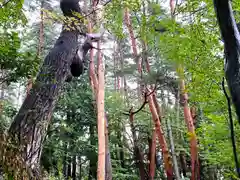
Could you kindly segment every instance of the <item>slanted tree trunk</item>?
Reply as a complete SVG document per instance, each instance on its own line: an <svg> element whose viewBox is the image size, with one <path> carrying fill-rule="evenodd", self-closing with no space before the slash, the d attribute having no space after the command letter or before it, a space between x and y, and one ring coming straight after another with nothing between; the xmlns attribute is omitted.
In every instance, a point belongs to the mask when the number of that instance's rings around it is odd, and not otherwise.
<svg viewBox="0 0 240 180"><path fill-rule="evenodd" d="M239 74L240 66L240 36L238 28L235 20L234 17L231 5L231 1L227 0L214 0L214 5L217 18L221 33L224 43L225 59L226 57L224 71L225 69L225 75L228 85L232 98L233 103L235 107L238 118L239 124L240 122L240 78Z"/></svg>
<svg viewBox="0 0 240 180"><path fill-rule="evenodd" d="M162 129L159 117L157 113L156 107L155 107L152 96L150 95L148 98L148 102L150 110L152 115L152 119L155 125L155 127L158 139L162 150L164 162L165 172L166 170L167 178L169 180L173 180L173 169L171 160L171 156L170 156L166 140L164 136L164 133Z"/></svg>
<svg viewBox="0 0 240 180"><path fill-rule="evenodd" d="M42 148L42 146L50 120L62 86L65 80L71 62L77 50L78 42L79 31L73 29L69 30L65 30L64 27L59 38L52 49L46 57L34 84L29 94L24 101L9 130L9 136L18 148L18 153L14 152L14 156L20 156L27 168L33 172L32 176L34 176L37 180L40 175L39 168L39 164ZM14 168L14 162L10 166Z"/></svg>
<svg viewBox="0 0 240 180"><path fill-rule="evenodd" d="M168 180L172 180L173 178L173 171L171 161L171 157L169 153L166 141L161 125L160 120L161 118L158 112L160 113L160 108L158 111L156 108L160 107L158 106L156 107L155 103L154 105L154 98L152 94L148 96L148 102L152 116L152 119L155 125L158 139L159 137L159 142L161 146L163 153L164 159L164 163L167 176ZM136 40L135 41L133 30L130 19L128 10L126 7L125 11L124 16L125 23L127 27L131 38L132 48L133 54L136 61L136 63L138 66L138 72L141 77L142 75L142 60L139 58L138 57L137 51ZM150 64L146 63L147 69L148 67L147 71L150 71L149 65ZM144 45L144 49L146 49L145 43ZM157 101L155 98L155 102L157 103ZM137 88L141 90L143 89L139 88ZM138 92L139 94L141 93L139 92Z"/></svg>

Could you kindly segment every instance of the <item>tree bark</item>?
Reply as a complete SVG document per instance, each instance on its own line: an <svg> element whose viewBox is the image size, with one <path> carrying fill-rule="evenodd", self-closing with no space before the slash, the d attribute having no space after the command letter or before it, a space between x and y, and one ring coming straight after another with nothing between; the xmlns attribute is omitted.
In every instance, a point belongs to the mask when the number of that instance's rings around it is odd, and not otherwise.
<svg viewBox="0 0 240 180"><path fill-rule="evenodd" d="M78 173L79 180L83 179L82 178L82 165L81 156L78 156L79 170L79 175Z"/></svg>
<svg viewBox="0 0 240 180"><path fill-rule="evenodd" d="M106 126L105 119L104 97L105 93L104 88L105 90L105 80L104 73L105 71L104 64L101 52L100 53L100 49L98 52L98 87L97 104L98 124L97 123L98 130L98 173L97 175L99 180L101 180L105 179L106 170L105 169L106 150L105 145L106 147L105 138L105 130ZM100 45L98 42L98 47L100 47Z"/></svg>
<svg viewBox="0 0 240 180"><path fill-rule="evenodd" d="M108 130L108 119L106 113L105 114L105 149L106 153L105 158L105 169L106 173L105 180L112 180L112 170L111 157L109 147L109 138L108 133L109 135Z"/></svg>
<svg viewBox="0 0 240 180"><path fill-rule="evenodd" d="M24 101L9 130L9 134L13 141L19 148L19 153L24 162L26 166L33 170L36 179L39 174L39 167L38 169L42 148L42 144L44 140L49 123L62 86L65 80L66 76L69 71L70 64L77 51L79 31L71 29L72 30L66 30L63 28L59 38L52 49L46 57L34 84L30 92Z"/></svg>
<svg viewBox="0 0 240 180"><path fill-rule="evenodd" d="M172 122L168 122L171 120L169 118L167 121L167 127L169 136L170 146L171 152L172 154L173 168L175 176L175 178L176 180L180 180L180 176L179 171L177 159L175 149L175 145L173 137L171 124L170 123Z"/></svg>
<svg viewBox="0 0 240 180"><path fill-rule="evenodd" d="M235 20L234 17L231 5L231 1L227 0L214 0L214 5L217 18L221 33L224 43L225 59L226 57L224 71L225 69L225 75L231 95L233 103L234 104L239 123L240 123L240 78L239 74L240 66L240 36L238 28Z"/></svg>
<svg viewBox="0 0 240 180"><path fill-rule="evenodd" d="M72 180L76 180L76 170L77 166L76 161L76 155L73 155L72 160Z"/></svg>
<svg viewBox="0 0 240 180"><path fill-rule="evenodd" d="M188 95L186 92L185 87L185 83L183 79L180 79L180 83L181 95L182 100L181 105L183 106L184 112L184 116L185 122L187 126L188 132L189 132L191 137L190 140L190 144L191 162L191 180L198 180L201 178L199 177L198 176L199 168L198 153L197 136L196 138L195 128L193 122L192 113L191 115L190 109L188 103ZM179 66L180 68L182 67L180 66Z"/></svg>
<svg viewBox="0 0 240 180"><path fill-rule="evenodd" d="M90 180L94 179L97 179L97 168L96 164L97 160L97 155L95 154L95 150L91 150L90 154L91 155L87 158L90 159L89 166L89 175L88 179ZM92 123L91 123L89 128L90 136L90 143L91 147L95 147L96 145L96 141L94 135L94 127Z"/></svg>
<svg viewBox="0 0 240 180"><path fill-rule="evenodd" d="M62 172L65 180L66 179L67 180L67 175L68 177L67 172L67 154L68 156L67 151L67 143L65 143L64 145L64 149L63 164L63 170L62 168L63 171Z"/></svg>
<svg viewBox="0 0 240 180"><path fill-rule="evenodd" d="M156 131L154 127L152 134L152 138L148 140L150 141L149 144L149 162L150 160L149 167L149 180L154 180L155 173L156 161L155 163L156 158L155 160L156 156Z"/></svg>

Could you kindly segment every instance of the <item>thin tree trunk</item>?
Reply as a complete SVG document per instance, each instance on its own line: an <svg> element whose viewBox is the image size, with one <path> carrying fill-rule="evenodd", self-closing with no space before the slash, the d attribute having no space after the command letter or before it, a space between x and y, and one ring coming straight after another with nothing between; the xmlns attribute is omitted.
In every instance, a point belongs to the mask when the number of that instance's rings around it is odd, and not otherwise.
<svg viewBox="0 0 240 180"><path fill-rule="evenodd" d="M72 165L72 159L69 153L67 157L67 177L68 179L71 178L72 173L71 172L72 172L71 164ZM69 148L68 148L68 151L69 151ZM69 146L68 146L69 147Z"/></svg>
<svg viewBox="0 0 240 180"><path fill-rule="evenodd" d="M166 170L167 178L169 180L173 180L173 172L171 160L171 157L169 153L167 144L166 140L164 136L164 133L161 127L161 125L157 111L154 105L153 99L151 95L148 98L150 111L151 111L153 121L155 124L155 126L159 142L162 150L164 162L165 170Z"/></svg>
<svg viewBox="0 0 240 180"><path fill-rule="evenodd" d="M105 125L106 127L105 120L104 101L104 93L105 95L104 88L105 84L104 75L104 64L101 52L100 53L100 49L98 52L98 89L97 104L98 114L98 139L98 179L101 180L105 179L105 165L106 151L105 144L106 146L105 139ZM100 46L98 43L98 47L100 48Z"/></svg>
<svg viewBox="0 0 240 180"><path fill-rule="evenodd" d="M72 160L72 177L71 175L72 179L72 180L76 180L76 170L77 166L76 161L76 155L73 155Z"/></svg>
<svg viewBox="0 0 240 180"><path fill-rule="evenodd" d="M168 118L167 123L167 127L169 136L170 144L171 151L172 155L173 165L175 177L176 180L180 180L180 176L179 171L177 159L175 149L175 144L173 139L172 128L170 122L168 121L170 121Z"/></svg>
<svg viewBox="0 0 240 180"><path fill-rule="evenodd" d="M150 108L157 133L159 140L163 153L164 157L165 169L167 174L168 180L172 180L173 178L173 172L171 162L171 157L169 153L166 141L164 135L164 133L161 127L160 121L160 117L157 112L152 95L149 95L149 103L148 103ZM128 9L126 9L125 12L125 22L129 32L131 39L132 44L132 48L133 54L136 60L138 59L137 49L136 46L136 42L134 36L133 30L130 19L128 11ZM137 61L136 62L138 66L138 71L141 76L142 74L142 70L141 61L140 59Z"/></svg>
<svg viewBox="0 0 240 180"><path fill-rule="evenodd" d="M89 166L89 174L88 178L89 180L96 179L97 179L97 168L96 164L97 160L97 155L95 154L95 150L91 151L92 154L88 157L90 159ZM90 144L92 147L96 146L96 143L94 135L94 127L92 123L91 123L89 127L90 139Z"/></svg>
<svg viewBox="0 0 240 180"><path fill-rule="evenodd" d="M82 178L82 167L81 156L78 156L79 170L79 176L78 174L79 180L83 179Z"/></svg>
<svg viewBox="0 0 240 180"><path fill-rule="evenodd" d="M150 157L149 172L149 180L154 180L155 173L156 161L155 163L156 155L156 132L155 127L152 134L152 138L150 144L151 142L151 145L149 149L150 149Z"/></svg>
<svg viewBox="0 0 240 180"><path fill-rule="evenodd" d="M191 159L191 170L192 174L191 176L191 180L194 180L199 179L198 174L198 169L199 165L198 158L198 153L197 140L195 132L195 128L194 126L192 117L189 106L188 105L188 96L185 89L185 84L183 79L180 80L180 84L182 99L182 103L181 103L184 109L184 117L186 125L187 125L188 131L189 132L191 133L190 145Z"/></svg>
<svg viewBox="0 0 240 180"><path fill-rule="evenodd" d="M136 165L139 170L140 175L140 179L143 180L147 179L146 178L145 170L144 166L143 157L142 153L139 147L136 133L135 128L133 123L134 119L134 116L131 111L129 117L130 121L130 125L132 133L134 145L134 153Z"/></svg>
<svg viewBox="0 0 240 180"><path fill-rule="evenodd" d="M133 55L135 56L135 60L138 67L138 72L140 76L141 78L142 76L142 59L140 58L138 58L137 47L136 43L137 44L135 39L132 25L130 19L129 12L128 8L126 8L124 14L124 20L129 32L130 37L132 46ZM142 95L142 89L143 91L142 86L140 80L138 80L138 94L139 100Z"/></svg>
<svg viewBox="0 0 240 180"><path fill-rule="evenodd" d="M121 134L123 131L123 127L122 129L120 122L118 125L119 129L117 133L117 139L119 143L118 146L119 152L119 156L121 168L125 169L123 168L125 168L124 153L123 147L122 134Z"/></svg>
<svg viewBox="0 0 240 180"><path fill-rule="evenodd" d="M106 156L105 155L106 160L105 161L105 165L106 175L105 180L112 180L112 170L111 159L109 147L108 128L108 119L105 112L105 124L106 122L105 127L105 144L106 142L105 146Z"/></svg>
<svg viewBox="0 0 240 180"><path fill-rule="evenodd" d="M65 143L64 148L63 164L63 175L66 180L67 180L68 175L67 174L67 143Z"/></svg>
<svg viewBox="0 0 240 180"><path fill-rule="evenodd" d="M184 177L187 177L187 169L186 156L185 151L180 151L180 156L179 154L180 158L180 165L182 173Z"/></svg>

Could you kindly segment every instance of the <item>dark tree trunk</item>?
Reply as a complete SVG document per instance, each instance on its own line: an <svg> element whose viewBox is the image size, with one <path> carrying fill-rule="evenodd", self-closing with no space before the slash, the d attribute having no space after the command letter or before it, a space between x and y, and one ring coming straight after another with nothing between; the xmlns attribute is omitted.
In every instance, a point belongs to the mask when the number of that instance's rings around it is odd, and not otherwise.
<svg viewBox="0 0 240 180"><path fill-rule="evenodd" d="M66 180L68 176L67 173L67 143L65 143L64 150L63 163L63 175Z"/></svg>
<svg viewBox="0 0 240 180"><path fill-rule="evenodd" d="M124 155L123 145L122 140L119 145L120 151L120 158L121 166L124 170L125 166Z"/></svg>
<svg viewBox="0 0 240 180"><path fill-rule="evenodd" d="M148 153L148 159L149 163L148 172L150 172L150 165L151 159L152 145L152 138L150 137L148 137L148 148L149 146ZM156 155L155 156L156 158Z"/></svg>
<svg viewBox="0 0 240 180"><path fill-rule="evenodd" d="M214 5L219 25L222 37L224 42L225 62L225 75L231 95L233 104L234 104L239 123L240 123L240 73L239 75L240 67L240 36L239 32L238 27L234 18L234 17L231 5L231 1L227 0L214 0ZM240 175L239 163L238 159L234 134L234 128L232 119L231 115L230 100L228 100L230 123L231 137L234 157L236 169L239 179ZM224 87L224 80L223 85Z"/></svg>
<svg viewBox="0 0 240 180"><path fill-rule="evenodd" d="M187 177L187 164L186 160L185 153L184 151L180 151L180 155L178 156L180 156L180 160L181 172L182 172L184 177Z"/></svg>
<svg viewBox="0 0 240 180"><path fill-rule="evenodd" d="M134 118L133 116L135 115L131 114L130 115L130 125L133 138L134 151L135 161L137 167L139 171L140 176L139 179L141 180L145 180L147 177L143 160L143 156L139 146L138 143L135 127L133 123Z"/></svg>
<svg viewBox="0 0 240 180"><path fill-rule="evenodd" d="M40 159L42 148L42 144L44 140L49 123L62 85L66 77L69 65L73 56L76 51L77 45L77 41L78 33L74 31L71 32L63 31L60 36L51 52L47 56L42 67L40 72L37 77L36 82L31 90L29 95L27 96L22 105L9 130L10 137L17 139L16 145L23 147L22 151L20 153L25 162L30 168L34 169L38 166Z"/></svg>
<svg viewBox="0 0 240 180"><path fill-rule="evenodd" d="M92 150L90 155L89 157L90 161L89 170L89 177L88 179L90 180L97 179L97 155L94 150ZM96 141L94 135L94 127L92 123L89 128L90 134L90 143L92 147L95 147L96 145Z"/></svg>
<svg viewBox="0 0 240 180"><path fill-rule="evenodd" d="M78 156L79 170L79 180L81 180L82 176L82 167L81 156Z"/></svg>
<svg viewBox="0 0 240 180"><path fill-rule="evenodd" d="M214 5L219 25L221 33L224 43L225 59L226 57L225 66L225 76L228 83L229 88L232 98L233 103L235 107L238 118L239 124L240 122L240 78L239 74L240 66L240 37L236 22L235 21L231 5L231 1L227 0L214 0Z"/></svg>
<svg viewBox="0 0 240 180"><path fill-rule="evenodd" d="M70 154L68 153L67 160L67 175L68 179L71 178L72 172L71 174L72 170L71 167L72 163L72 159ZM70 148L68 148L68 151L69 151Z"/></svg>
<svg viewBox="0 0 240 180"><path fill-rule="evenodd" d="M76 167L77 169L76 162L76 155L74 155L72 159L72 180L76 180Z"/></svg>
<svg viewBox="0 0 240 180"><path fill-rule="evenodd" d="M105 145L106 143L105 149L106 153L105 158L105 170L106 172L105 176L105 180L112 180L112 169L111 158L110 154L109 141L108 124L108 119L106 113L105 114L105 122L106 120L105 127Z"/></svg>
<svg viewBox="0 0 240 180"><path fill-rule="evenodd" d="M34 84L29 94L24 101L9 130L9 135L19 148L19 154L28 168L32 169L36 179L39 174L39 164L42 148L42 144L44 140L49 123L62 86L66 78L71 63L73 58L77 51L79 31L75 30L67 30L69 31L63 29L58 39L53 48L46 57Z"/></svg>

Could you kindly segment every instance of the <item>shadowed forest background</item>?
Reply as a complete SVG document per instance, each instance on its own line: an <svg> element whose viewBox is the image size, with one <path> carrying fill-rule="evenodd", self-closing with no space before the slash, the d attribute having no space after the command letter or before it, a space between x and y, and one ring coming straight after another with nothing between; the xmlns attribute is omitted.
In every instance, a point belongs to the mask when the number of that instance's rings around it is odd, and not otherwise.
<svg viewBox="0 0 240 180"><path fill-rule="evenodd" d="M159 180L240 180L239 158L240 120L237 115L240 115L240 89L239 70L240 38L235 21L240 23L240 1L206 0L82 0L70 0L81 7L76 9L64 6L69 14L60 9L60 0L0 0L0 179L95 180ZM74 77L72 67L77 68L81 68L80 77ZM74 14L71 10L78 11ZM81 60L75 60L79 56Z"/></svg>

